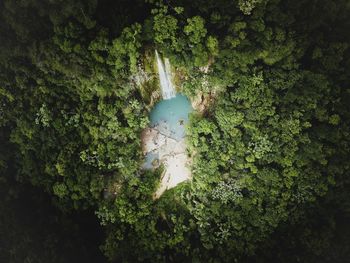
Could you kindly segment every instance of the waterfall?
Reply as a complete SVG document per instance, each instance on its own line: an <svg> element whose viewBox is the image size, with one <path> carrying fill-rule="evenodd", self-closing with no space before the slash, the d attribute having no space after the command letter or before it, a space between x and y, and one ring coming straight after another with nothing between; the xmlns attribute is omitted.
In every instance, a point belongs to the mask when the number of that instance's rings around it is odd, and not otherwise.
<svg viewBox="0 0 350 263"><path fill-rule="evenodd" d="M160 85L162 93L162 96L164 100L170 99L174 97L175 97L175 89L171 79L171 69L169 60L165 57L165 67L164 65L157 51L157 49L155 52L157 61L158 73L159 73Z"/></svg>
<svg viewBox="0 0 350 263"><path fill-rule="evenodd" d="M170 63L168 58L164 58L165 70L168 81L169 88L172 92L173 98L175 95L175 90L174 86L172 82L172 78L171 69Z"/></svg>

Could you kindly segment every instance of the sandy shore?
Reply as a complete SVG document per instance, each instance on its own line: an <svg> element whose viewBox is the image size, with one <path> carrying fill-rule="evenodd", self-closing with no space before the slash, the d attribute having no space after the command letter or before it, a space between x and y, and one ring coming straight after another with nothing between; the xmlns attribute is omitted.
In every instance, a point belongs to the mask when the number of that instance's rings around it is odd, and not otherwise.
<svg viewBox="0 0 350 263"><path fill-rule="evenodd" d="M170 189L182 182L191 179L191 172L189 166L189 159L186 153L186 143L185 138L179 139L181 140L176 140L162 133L156 128L149 128L145 129L142 135L142 148L145 155L149 153L157 153L159 160L158 165L164 164L165 170L163 174L161 179L160 186L157 190L154 195L155 198L159 198L167 189Z"/></svg>

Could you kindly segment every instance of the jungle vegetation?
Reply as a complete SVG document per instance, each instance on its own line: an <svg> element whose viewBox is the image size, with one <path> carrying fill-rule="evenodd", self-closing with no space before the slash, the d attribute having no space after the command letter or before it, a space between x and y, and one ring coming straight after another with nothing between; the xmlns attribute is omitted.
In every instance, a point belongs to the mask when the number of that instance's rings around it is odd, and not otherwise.
<svg viewBox="0 0 350 263"><path fill-rule="evenodd" d="M76 262L79 258L87 262L258 262L346 262L350 255L350 139L350 3L346 0L117 0L50 0L2 0L0 4L0 262ZM211 96L214 100L203 113L194 113L187 128L189 153L193 161L192 168L193 180L166 192L158 201L151 198L159 183L160 171L144 171L140 169L143 159L140 135L149 122L150 93L157 89L154 79L140 86L140 72L152 76L152 62L154 49L168 57L176 70L178 88L190 98Z"/></svg>

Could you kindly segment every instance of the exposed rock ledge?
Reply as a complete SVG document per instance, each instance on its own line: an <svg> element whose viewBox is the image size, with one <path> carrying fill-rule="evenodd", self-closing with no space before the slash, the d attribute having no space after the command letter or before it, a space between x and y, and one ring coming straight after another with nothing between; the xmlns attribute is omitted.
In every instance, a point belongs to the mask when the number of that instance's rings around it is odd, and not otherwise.
<svg viewBox="0 0 350 263"><path fill-rule="evenodd" d="M209 94L204 94L201 92L194 97L191 101L192 107L198 112L202 114L203 114L214 101L216 94L216 92L214 91L212 92L207 93Z"/></svg>

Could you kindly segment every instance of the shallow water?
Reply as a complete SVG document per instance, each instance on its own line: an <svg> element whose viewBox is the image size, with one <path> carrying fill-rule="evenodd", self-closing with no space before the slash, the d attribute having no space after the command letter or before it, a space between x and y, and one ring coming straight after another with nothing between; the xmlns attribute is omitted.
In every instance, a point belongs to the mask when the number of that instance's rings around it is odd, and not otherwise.
<svg viewBox="0 0 350 263"><path fill-rule="evenodd" d="M189 113L193 110L190 102L188 98L181 94L177 94L175 97L167 100L163 100L156 104L150 113L151 127L156 127L159 131L167 136L172 138L176 140L179 140L185 136L185 126L188 122L189 117Z"/></svg>
<svg viewBox="0 0 350 263"><path fill-rule="evenodd" d="M148 152L145 157L145 161L142 167L144 168L142 169L151 169L153 168L153 164L154 160L158 160L159 158L159 154L157 153Z"/></svg>

